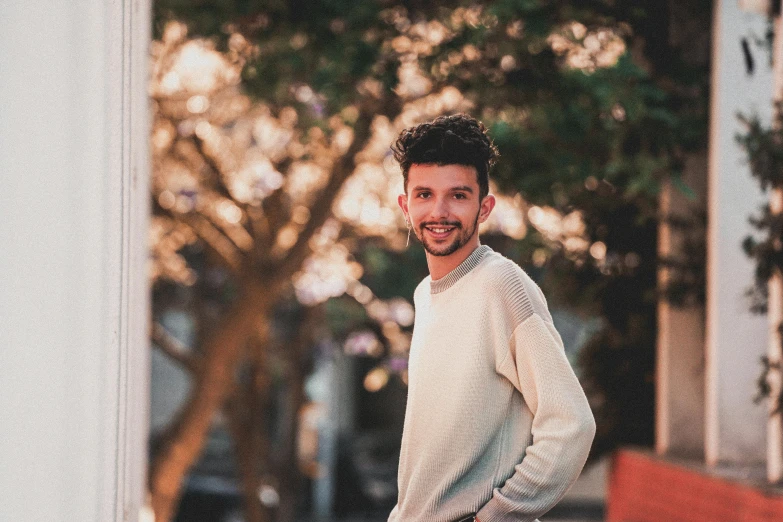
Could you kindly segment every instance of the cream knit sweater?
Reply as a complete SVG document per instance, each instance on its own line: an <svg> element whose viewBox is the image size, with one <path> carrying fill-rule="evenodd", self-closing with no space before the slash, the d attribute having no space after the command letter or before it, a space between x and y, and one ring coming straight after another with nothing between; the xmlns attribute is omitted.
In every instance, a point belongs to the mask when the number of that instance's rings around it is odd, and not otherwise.
<svg viewBox="0 0 783 522"><path fill-rule="evenodd" d="M399 500L389 517L389 522L450 522L476 512L481 522L514 521L532 522L553 507L575 480L583 467L596 430L594 420L582 389L565 355L562 341L552 322L544 295L534 281L514 263L486 246L480 246L458 267L440 280L423 279L414 294L416 316L409 363L409 385L398 478Z"/></svg>

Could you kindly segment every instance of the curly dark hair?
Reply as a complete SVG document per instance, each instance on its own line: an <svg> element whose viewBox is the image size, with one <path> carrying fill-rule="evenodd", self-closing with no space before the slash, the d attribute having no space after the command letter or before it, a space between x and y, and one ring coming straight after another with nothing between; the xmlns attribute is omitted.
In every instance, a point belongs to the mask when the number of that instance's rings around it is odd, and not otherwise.
<svg viewBox="0 0 783 522"><path fill-rule="evenodd" d="M462 165L476 167L479 187L479 200L483 199L489 192L489 169L496 163L499 153L487 134L486 126L467 114L456 114L437 118L431 122L421 124L403 130L391 148L394 156L401 166L406 194L409 170L412 164Z"/></svg>

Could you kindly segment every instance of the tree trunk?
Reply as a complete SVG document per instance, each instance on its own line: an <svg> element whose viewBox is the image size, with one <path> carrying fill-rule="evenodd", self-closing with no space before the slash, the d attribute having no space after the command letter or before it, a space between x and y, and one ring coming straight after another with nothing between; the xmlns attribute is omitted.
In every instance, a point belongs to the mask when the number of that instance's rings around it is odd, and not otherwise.
<svg viewBox="0 0 783 522"><path fill-rule="evenodd" d="M260 424L260 415L256 416L251 403L253 399L248 395L255 393L252 381L249 385L240 385L236 387L233 396L229 401L226 408L230 422L235 448L235 454L244 497L244 509L246 522L269 522L268 514L260 502L259 493L259 478L258 467L260 459L260 449L256 442L256 431L261 428ZM259 371L254 365L252 372Z"/></svg>
<svg viewBox="0 0 783 522"><path fill-rule="evenodd" d="M155 518L157 522L169 522L175 514L184 477L201 452L214 415L223 404L234 381L233 373L249 339L258 333L261 322L269 312L272 304L271 296L265 294L257 284L247 282L242 286L245 292L234 304L219 328L204 344L204 363L197 374L189 400L169 436L151 466L150 487Z"/></svg>
<svg viewBox="0 0 783 522"><path fill-rule="evenodd" d="M247 343L269 321L263 321L271 312L272 308L290 281L290 277L298 270L311 252L310 239L331 214L331 207L344 182L355 169L355 155L363 149L369 139L371 122L376 111L374 107L362 111L354 127L354 140L344 155L334 166L329 181L316 199L311 209L311 218L302 231L297 242L283 259L270 270L271 277L263 285L249 277L238 285L244 291L216 332L203 344L204 361L197 375L188 402L151 466L150 483L153 510L157 522L169 522L175 514L183 478L201 452L214 414L224 403L234 380L233 373L244 354ZM295 398L293 402L301 402L301 398Z"/></svg>

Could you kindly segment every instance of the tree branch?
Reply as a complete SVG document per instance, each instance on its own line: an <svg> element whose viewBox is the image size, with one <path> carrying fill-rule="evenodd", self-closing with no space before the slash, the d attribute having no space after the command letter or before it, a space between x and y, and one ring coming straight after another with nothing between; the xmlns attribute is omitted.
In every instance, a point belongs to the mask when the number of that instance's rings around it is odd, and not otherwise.
<svg viewBox="0 0 783 522"><path fill-rule="evenodd" d="M376 111L372 110L370 104L365 104L354 127L354 139L347 151L334 165L329 180L324 188L315 198L315 202L310 210L310 219L298 236L297 241L280 263L275 271L275 282L288 281L293 274L299 269L304 261L311 253L309 241L332 214L332 206L345 181L353 172L356 166L355 157L366 145L370 138L372 121Z"/></svg>
<svg viewBox="0 0 783 522"><path fill-rule="evenodd" d="M172 335L159 323L155 322L151 328L150 337L154 344L168 357L172 360L182 365L189 373L194 374L197 372L201 363L200 357L188 354L188 347L186 346Z"/></svg>
<svg viewBox="0 0 783 522"><path fill-rule="evenodd" d="M205 145L206 145L205 140L194 133L191 139L200 155L202 156L209 167L214 171L216 179L216 183L219 189L218 192L227 197L231 198L230 192L224 181L225 173L214 156L207 151Z"/></svg>
<svg viewBox="0 0 783 522"><path fill-rule="evenodd" d="M221 231L205 217L197 213L192 214L182 215L178 218L190 227L196 233L198 237L205 241L212 250L219 255L227 267L235 273L239 273L243 266L243 257L239 248Z"/></svg>

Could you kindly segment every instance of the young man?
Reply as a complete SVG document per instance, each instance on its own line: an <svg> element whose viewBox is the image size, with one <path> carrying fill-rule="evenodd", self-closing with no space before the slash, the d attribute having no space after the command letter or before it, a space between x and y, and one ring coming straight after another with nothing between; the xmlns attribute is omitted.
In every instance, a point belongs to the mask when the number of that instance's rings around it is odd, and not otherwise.
<svg viewBox="0 0 783 522"><path fill-rule="evenodd" d="M515 521L531 522L552 508L576 479L584 466L595 432L595 423L582 389L565 355L561 338L554 327L543 292L519 266L479 242L478 225L488 218L496 202L488 192L488 171L498 155L482 124L465 114L440 118L403 131L392 148L402 168L405 190L398 200L410 229L424 246L430 274L418 286L414 295L416 316L409 362L409 385L398 478L399 496L388 522Z"/></svg>

